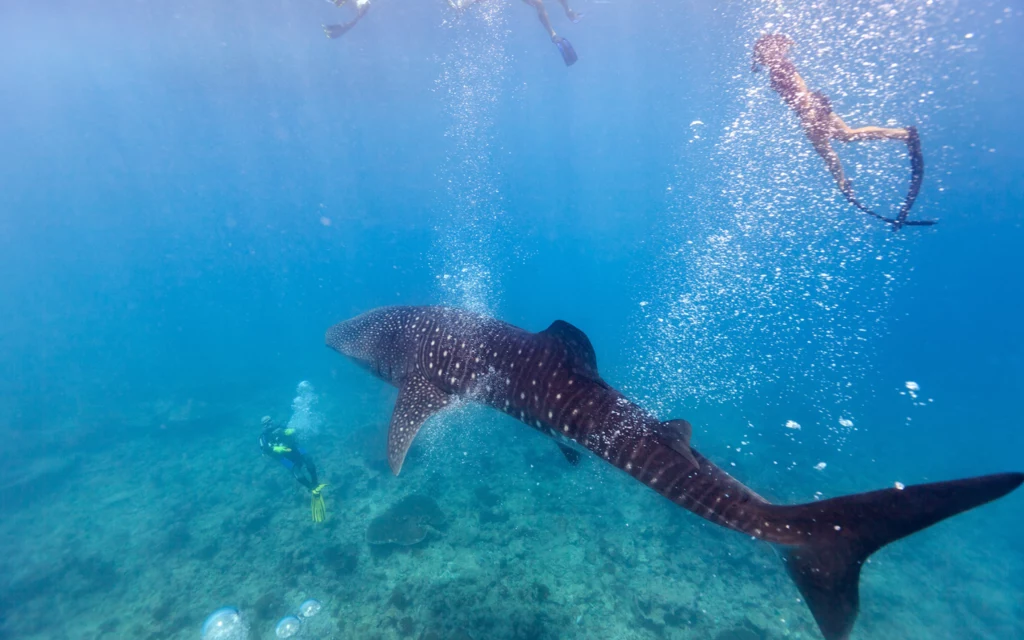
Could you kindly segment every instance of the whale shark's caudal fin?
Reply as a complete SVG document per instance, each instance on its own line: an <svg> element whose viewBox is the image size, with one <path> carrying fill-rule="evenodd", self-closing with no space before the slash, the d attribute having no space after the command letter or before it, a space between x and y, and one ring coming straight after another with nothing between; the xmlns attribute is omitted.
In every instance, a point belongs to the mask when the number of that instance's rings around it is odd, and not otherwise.
<svg viewBox="0 0 1024 640"><path fill-rule="evenodd" d="M808 543L783 549L787 570L801 592L826 640L847 640L858 612L859 599L858 584L861 567L871 553L888 544L948 518L1006 495L1024 482L1024 474L1008 473L966 479L889 489L847 496L796 506L770 505L766 510L793 528L808 532Z"/></svg>

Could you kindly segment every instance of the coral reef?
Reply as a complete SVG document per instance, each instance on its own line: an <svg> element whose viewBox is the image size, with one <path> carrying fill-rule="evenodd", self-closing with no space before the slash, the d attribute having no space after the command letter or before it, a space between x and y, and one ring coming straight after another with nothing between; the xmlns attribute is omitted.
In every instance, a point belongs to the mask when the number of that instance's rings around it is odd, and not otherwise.
<svg viewBox="0 0 1024 640"><path fill-rule="evenodd" d="M324 423L321 437L307 441L327 483L328 521L316 525L309 517L309 495L282 466L262 458L253 445L261 407L249 411L255 424L179 431L170 450L164 434L123 439L116 448L83 455L60 482L41 485L32 497L49 509L5 508L0 527L0 637L39 640L58 638L194 640L207 614L224 605L238 606L251 624L251 638L272 638L274 624L311 596L323 602L323 612L304 622L303 637L381 640L772 640L821 638L771 547L705 524L597 460L585 457L577 468L567 466L542 436L496 423L441 425L417 442L399 478L381 463L386 414L365 420L325 407L323 415L346 416L344 423ZM1000 518L997 508L970 521L965 517L878 553L864 570L862 612L854 638L921 639L1024 637L1019 605L1024 569L1019 543L991 535L998 527L975 527L983 519ZM375 553L383 545L399 552Z"/></svg>
<svg viewBox="0 0 1024 640"><path fill-rule="evenodd" d="M431 497L420 495L410 495L393 505L371 521L366 533L366 540L371 545L387 545L410 546L415 545L424 540L431 530L438 530L445 526L445 517L435 501Z"/></svg>

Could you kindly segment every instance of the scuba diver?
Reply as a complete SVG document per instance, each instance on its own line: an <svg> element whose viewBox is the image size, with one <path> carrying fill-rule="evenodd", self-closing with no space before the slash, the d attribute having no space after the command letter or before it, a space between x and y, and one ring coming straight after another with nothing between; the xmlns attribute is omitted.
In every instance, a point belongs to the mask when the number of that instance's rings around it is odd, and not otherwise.
<svg viewBox="0 0 1024 640"><path fill-rule="evenodd" d="M571 66L578 60L578 56L569 41L556 33L552 26L543 0L522 0L536 10L538 18L548 33L552 41L558 49L566 66ZM566 15L573 23L577 23L583 17L582 13L577 12L570 8L568 0L558 0L564 10ZM449 5L459 13L482 0L448 0Z"/></svg>
<svg viewBox="0 0 1024 640"><path fill-rule="evenodd" d="M370 0L354 0L356 14L351 21L339 24L322 25L326 36L330 39L334 39L339 37L346 33L358 23L368 11L370 7ZM337 7L343 7L350 0L326 0L332 3Z"/></svg>
<svg viewBox="0 0 1024 640"><path fill-rule="evenodd" d="M311 491L311 508L313 522L323 522L326 514L322 491L328 484L319 482L315 465L308 455L299 445L295 436L295 430L276 425L268 415L261 420L262 431L259 438L259 445L263 454L277 460L291 472L297 481Z"/></svg>
<svg viewBox="0 0 1024 640"><path fill-rule="evenodd" d="M915 127L889 128L874 126L851 128L834 112L830 99L820 92L812 92L798 72L795 65L788 57L789 50L795 43L790 37L780 34L763 35L754 46L752 71L757 72L766 66L768 70L771 87L798 116L805 133L816 151L822 157L840 190L847 200L862 212L892 224L894 232L904 226L930 226L937 221L906 219L918 194L923 178L924 166L919 135ZM851 181L847 178L838 155L831 144L832 139L845 143L866 140L893 140L906 142L911 165L911 181L907 196L896 217L888 218L869 209L857 200L853 192Z"/></svg>

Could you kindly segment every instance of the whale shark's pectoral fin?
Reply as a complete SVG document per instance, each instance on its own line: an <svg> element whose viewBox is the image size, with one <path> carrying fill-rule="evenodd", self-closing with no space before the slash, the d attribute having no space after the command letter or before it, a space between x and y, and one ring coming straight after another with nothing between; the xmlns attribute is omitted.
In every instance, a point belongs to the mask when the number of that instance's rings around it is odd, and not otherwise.
<svg viewBox="0 0 1024 640"><path fill-rule="evenodd" d="M575 371L597 382L603 382L598 371L596 355L591 342L584 332L566 321L556 320L546 329L540 333L556 339L566 348L572 360L572 365Z"/></svg>
<svg viewBox="0 0 1024 640"><path fill-rule="evenodd" d="M670 448L678 453L692 465L694 469L698 468L699 464L693 454L690 444L692 432L692 426L688 421L681 419L676 419L661 423L662 432L662 436L666 438L666 443Z"/></svg>
<svg viewBox="0 0 1024 640"><path fill-rule="evenodd" d="M556 442L558 447L569 464L574 467L579 464L581 457L579 452L572 448L564 444Z"/></svg>
<svg viewBox="0 0 1024 640"><path fill-rule="evenodd" d="M433 385L421 374L412 374L401 385L395 408L391 419L388 436L388 459L391 469L395 475L399 474L409 448L419 429L427 419L450 404L452 400L449 394Z"/></svg>

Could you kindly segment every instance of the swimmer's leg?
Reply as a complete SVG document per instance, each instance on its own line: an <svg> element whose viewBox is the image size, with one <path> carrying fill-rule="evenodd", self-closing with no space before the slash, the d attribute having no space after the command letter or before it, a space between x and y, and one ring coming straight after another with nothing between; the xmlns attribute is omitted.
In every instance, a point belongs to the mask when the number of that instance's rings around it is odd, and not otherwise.
<svg viewBox="0 0 1024 640"><path fill-rule="evenodd" d="M889 128L873 126L868 126L857 128L851 128L837 115L833 114L833 123L832 137L842 142L852 142L868 140L899 140L906 141L910 135L908 129L902 128Z"/></svg>
<svg viewBox="0 0 1024 640"><path fill-rule="evenodd" d="M527 4L534 8L537 12L538 18L546 30L553 41L558 37L550 22L543 0L522 0Z"/></svg>
<svg viewBox="0 0 1024 640"><path fill-rule="evenodd" d="M851 142L865 140L899 140L903 141L907 140L908 134L907 129L897 128L888 128L873 126L866 126L850 130L848 137L845 141Z"/></svg>
<svg viewBox="0 0 1024 640"><path fill-rule="evenodd" d="M873 211L860 202L854 194L851 182L846 176L841 162L837 154L827 138L811 138L815 149L825 162L840 191L850 204L857 208L861 212L894 225L894 229L898 229L900 222L895 219L885 217Z"/></svg>
<svg viewBox="0 0 1024 640"><path fill-rule="evenodd" d="M837 153L827 139L820 138L818 139L812 139L812 143L817 153L821 156L843 195L849 199L853 197L852 186L849 179L847 179L840 159Z"/></svg>
<svg viewBox="0 0 1024 640"><path fill-rule="evenodd" d="M574 23L578 23L582 18L583 14L574 10L570 8L568 0L559 0L559 1L563 8L567 17Z"/></svg>
<svg viewBox="0 0 1024 640"><path fill-rule="evenodd" d="M570 66L578 60L577 54L569 41L556 33L551 24L543 0L523 0L528 4L536 9L539 19L549 34L552 41L558 49L566 66Z"/></svg>

